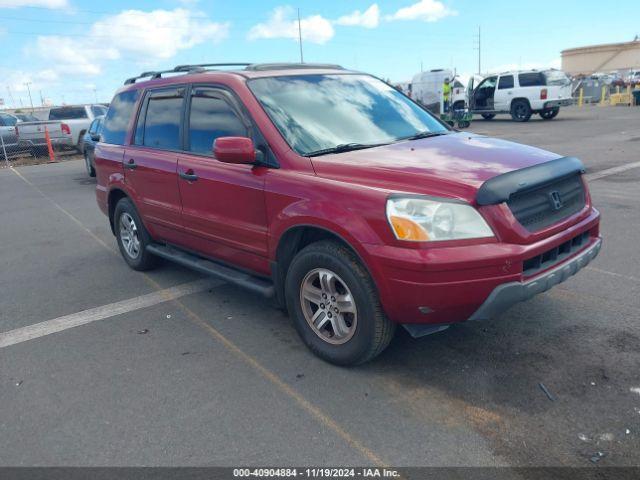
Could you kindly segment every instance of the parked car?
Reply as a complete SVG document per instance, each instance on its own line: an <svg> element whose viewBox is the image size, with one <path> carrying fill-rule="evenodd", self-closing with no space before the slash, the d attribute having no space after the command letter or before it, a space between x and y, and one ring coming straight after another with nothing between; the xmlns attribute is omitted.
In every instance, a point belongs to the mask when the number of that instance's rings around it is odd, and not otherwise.
<svg viewBox="0 0 640 480"><path fill-rule="evenodd" d="M58 121L36 121L34 122L18 122L15 127L16 132L20 149L27 150L36 155L41 154L43 150L47 148L46 135L47 131L53 148L74 147L73 139L69 125Z"/></svg>
<svg viewBox="0 0 640 480"><path fill-rule="evenodd" d="M83 143L83 154L88 175L91 177L95 177L95 146L98 141L100 141L100 134L104 117L103 115L97 117L93 120L84 136Z"/></svg>
<svg viewBox="0 0 640 480"><path fill-rule="evenodd" d="M19 121L17 117L13 115L5 113L0 113L0 134L7 156L14 152L18 147L18 140L16 130L16 125ZM0 150L0 154L4 157L4 151Z"/></svg>
<svg viewBox="0 0 640 480"><path fill-rule="evenodd" d="M97 103L92 105L83 105L55 107L51 108L49 112L49 120L62 121L71 128L71 134L75 147L81 153L85 152L83 144L84 136L91 123L97 116L101 116L105 114L108 109L103 105Z"/></svg>
<svg viewBox="0 0 640 480"><path fill-rule="evenodd" d="M303 342L321 358L340 365L360 364L378 355L389 343L399 323L415 337L433 333L465 320L487 321L513 304L536 295L567 279L588 264L601 249L598 212L592 205L581 161L508 141L454 131L416 103L377 78L335 66L312 64L258 64L235 70L206 70L207 65L177 67L164 79L160 71L129 79L111 102L95 152L97 204L107 216L125 262L134 270L151 269L159 256L275 299L288 311Z"/></svg>
<svg viewBox="0 0 640 480"><path fill-rule="evenodd" d="M13 116L15 116L19 121L24 122L30 122L39 121L39 119L33 115L31 114L18 113L14 113Z"/></svg>
<svg viewBox="0 0 640 480"><path fill-rule="evenodd" d="M571 105L573 101L571 93L571 81L563 72L556 70L539 71L531 70L529 71L512 71L486 77L478 84L473 76L469 81L467 91L469 96L468 103L470 111L477 114L488 120L492 119L498 114L508 113L515 121L527 122L534 113L539 114L543 119L548 120L555 118L558 114L561 107Z"/></svg>

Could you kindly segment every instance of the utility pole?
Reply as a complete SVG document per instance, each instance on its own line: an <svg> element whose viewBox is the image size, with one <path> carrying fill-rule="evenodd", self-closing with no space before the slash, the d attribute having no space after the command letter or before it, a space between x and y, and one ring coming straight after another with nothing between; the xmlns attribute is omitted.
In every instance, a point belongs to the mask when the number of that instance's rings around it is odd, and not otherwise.
<svg viewBox="0 0 640 480"><path fill-rule="evenodd" d="M300 56L300 63L304 63L303 56L302 36L301 29L300 11L298 7L297 11L298 21L299 38Z"/></svg>
<svg viewBox="0 0 640 480"><path fill-rule="evenodd" d="M478 29L477 40L478 42L477 46L478 52L478 75L481 75L481 27L479 24Z"/></svg>
<svg viewBox="0 0 640 480"><path fill-rule="evenodd" d="M93 88L94 95L95 99L95 103L98 104L97 89L95 88Z"/></svg>
<svg viewBox="0 0 640 480"><path fill-rule="evenodd" d="M11 89L9 85L6 86L8 92L9 98L11 101L12 107L15 108L16 104L12 94Z"/></svg>
<svg viewBox="0 0 640 480"><path fill-rule="evenodd" d="M39 93L41 106L44 106L44 98L42 92L42 90L39 90Z"/></svg>
<svg viewBox="0 0 640 480"><path fill-rule="evenodd" d="M30 85L33 83L31 82L25 82L24 84L27 88L28 91L31 108L32 114L34 111L34 110L32 98L30 90Z"/></svg>

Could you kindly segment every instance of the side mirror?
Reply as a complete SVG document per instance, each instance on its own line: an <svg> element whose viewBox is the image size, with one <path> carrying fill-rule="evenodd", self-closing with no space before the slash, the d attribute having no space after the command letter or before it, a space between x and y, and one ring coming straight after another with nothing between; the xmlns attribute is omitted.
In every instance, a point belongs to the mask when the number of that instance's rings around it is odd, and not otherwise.
<svg viewBox="0 0 640 480"><path fill-rule="evenodd" d="M222 162L237 164L252 164L256 162L256 154L255 147L252 140L246 137L219 137L214 141L213 148L213 152L216 159Z"/></svg>
<svg viewBox="0 0 640 480"><path fill-rule="evenodd" d="M100 140L100 134L95 133L91 133L93 134L90 134L90 138L95 142L99 142Z"/></svg>

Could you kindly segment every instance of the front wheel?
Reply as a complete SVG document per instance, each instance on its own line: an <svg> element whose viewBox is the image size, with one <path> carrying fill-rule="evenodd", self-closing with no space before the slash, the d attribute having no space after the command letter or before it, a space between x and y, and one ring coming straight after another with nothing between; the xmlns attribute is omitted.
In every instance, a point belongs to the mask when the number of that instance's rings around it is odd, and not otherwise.
<svg viewBox="0 0 640 480"><path fill-rule="evenodd" d="M542 119L546 120L550 120L554 118L558 115L560 108L558 107L554 107L556 108L551 108L543 110L539 113Z"/></svg>
<svg viewBox="0 0 640 480"><path fill-rule="evenodd" d="M152 241L150 236L146 230L132 202L127 198L123 198L117 203L114 214L115 229L118 245L121 253L124 259L131 268L135 270L142 271L148 270L154 267L157 262L157 257L148 252L147 247Z"/></svg>
<svg viewBox="0 0 640 480"><path fill-rule="evenodd" d="M285 292L288 309L293 319L295 327L304 343L318 356L329 362L340 365L357 365L372 359L387 347L395 331L395 324L388 319L382 310L374 283L358 259L350 250L335 242L322 241L307 246L293 258L286 277Z"/></svg>

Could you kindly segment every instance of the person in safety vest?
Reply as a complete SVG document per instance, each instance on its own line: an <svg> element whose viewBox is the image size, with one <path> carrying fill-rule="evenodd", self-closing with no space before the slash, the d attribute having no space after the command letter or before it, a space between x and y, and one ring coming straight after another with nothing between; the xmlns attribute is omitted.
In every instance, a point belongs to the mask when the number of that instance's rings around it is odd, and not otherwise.
<svg viewBox="0 0 640 480"><path fill-rule="evenodd" d="M450 80L449 78L445 78L442 93L443 91L443 112L448 112L449 110L451 98L451 89Z"/></svg>

